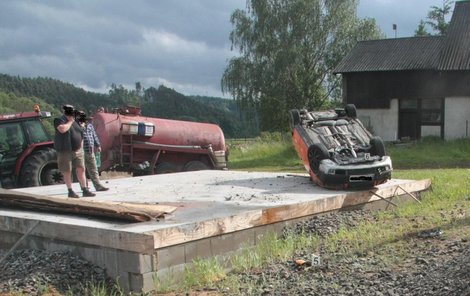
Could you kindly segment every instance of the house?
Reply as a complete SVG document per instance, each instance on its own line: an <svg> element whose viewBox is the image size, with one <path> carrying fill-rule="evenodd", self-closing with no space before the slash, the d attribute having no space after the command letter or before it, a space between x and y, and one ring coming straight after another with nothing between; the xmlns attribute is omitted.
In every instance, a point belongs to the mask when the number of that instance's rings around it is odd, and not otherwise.
<svg viewBox="0 0 470 296"><path fill-rule="evenodd" d="M345 103L356 105L358 116L367 127L386 141L391 141L404 138L417 139L427 136L437 136L447 140L466 137L470 137L470 1L460 1L456 3L447 34L443 36L416 37L376 40L359 42L333 71L342 75L343 99Z"/></svg>

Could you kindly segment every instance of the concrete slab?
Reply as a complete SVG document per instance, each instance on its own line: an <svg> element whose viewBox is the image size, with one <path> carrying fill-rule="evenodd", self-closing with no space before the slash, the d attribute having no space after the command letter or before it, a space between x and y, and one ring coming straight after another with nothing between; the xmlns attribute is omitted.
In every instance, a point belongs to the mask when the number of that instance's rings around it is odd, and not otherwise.
<svg viewBox="0 0 470 296"><path fill-rule="evenodd" d="M91 200L170 205L178 207L173 214L157 221L136 223L127 223L80 216L0 208L0 240L10 241L27 232L34 221L41 221L30 234L36 239L53 240L55 248L58 240L65 245L83 246L88 251L78 252L87 256L89 260L109 265L102 253L115 255L112 260L119 260L120 256L127 262L135 259L138 265L120 262L117 266L130 265L133 270L128 270L129 280L137 275L152 272L161 274L161 268L168 268L189 262L197 256L208 257L228 251L227 238L233 240L234 250L242 245L239 238L247 238L247 246L256 244L255 233L262 232L262 227L276 224L329 211L338 210L404 194L426 190L430 185L430 180L392 180L371 190L359 191L339 191L324 189L314 185L306 174L245 172L235 171L199 171L181 173L106 180L106 185L111 189L106 192L98 192L96 197L86 199ZM66 198L67 193L64 185L17 189L17 191ZM122 274L122 270L113 270L111 274ZM178 258L172 258L173 251ZM225 235L235 233L235 237ZM74 184L74 188L78 189L78 184ZM51 244L42 242L42 246ZM147 287L148 283L141 284Z"/></svg>

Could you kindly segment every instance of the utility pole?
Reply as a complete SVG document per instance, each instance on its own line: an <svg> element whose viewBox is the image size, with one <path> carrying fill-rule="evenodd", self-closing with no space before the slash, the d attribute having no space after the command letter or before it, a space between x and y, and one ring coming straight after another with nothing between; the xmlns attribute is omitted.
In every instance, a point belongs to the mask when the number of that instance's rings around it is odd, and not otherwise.
<svg viewBox="0 0 470 296"><path fill-rule="evenodd" d="M397 25L395 24L393 24L392 27L395 32L395 38L397 38Z"/></svg>

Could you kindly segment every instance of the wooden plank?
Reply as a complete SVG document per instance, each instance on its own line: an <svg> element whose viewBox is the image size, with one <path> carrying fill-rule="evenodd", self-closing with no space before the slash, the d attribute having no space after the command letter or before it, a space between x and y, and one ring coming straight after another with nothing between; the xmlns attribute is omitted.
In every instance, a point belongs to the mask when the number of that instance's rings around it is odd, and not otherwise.
<svg viewBox="0 0 470 296"><path fill-rule="evenodd" d="M70 213L103 217L114 218L127 221L135 222L152 221L160 218L164 218L164 215L173 212L177 208L172 206L151 204L142 204L118 202L110 202L106 201L63 198L37 195L28 193L3 189L0 188L0 205L6 206L23 208L33 210L44 210L65 213Z"/></svg>

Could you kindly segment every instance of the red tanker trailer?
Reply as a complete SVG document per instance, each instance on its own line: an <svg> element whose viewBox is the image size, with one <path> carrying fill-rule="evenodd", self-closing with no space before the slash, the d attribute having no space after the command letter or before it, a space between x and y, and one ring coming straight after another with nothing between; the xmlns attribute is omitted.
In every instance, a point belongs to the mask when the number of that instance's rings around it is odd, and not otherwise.
<svg viewBox="0 0 470 296"><path fill-rule="evenodd" d="M102 146L100 171L117 170L131 172L135 175L166 173L185 171L191 171L207 169L226 169L227 156L224 135L220 127L214 124L192 122L146 117L140 115L140 107L128 107L127 109L112 113L102 112L94 114L93 123Z"/></svg>

